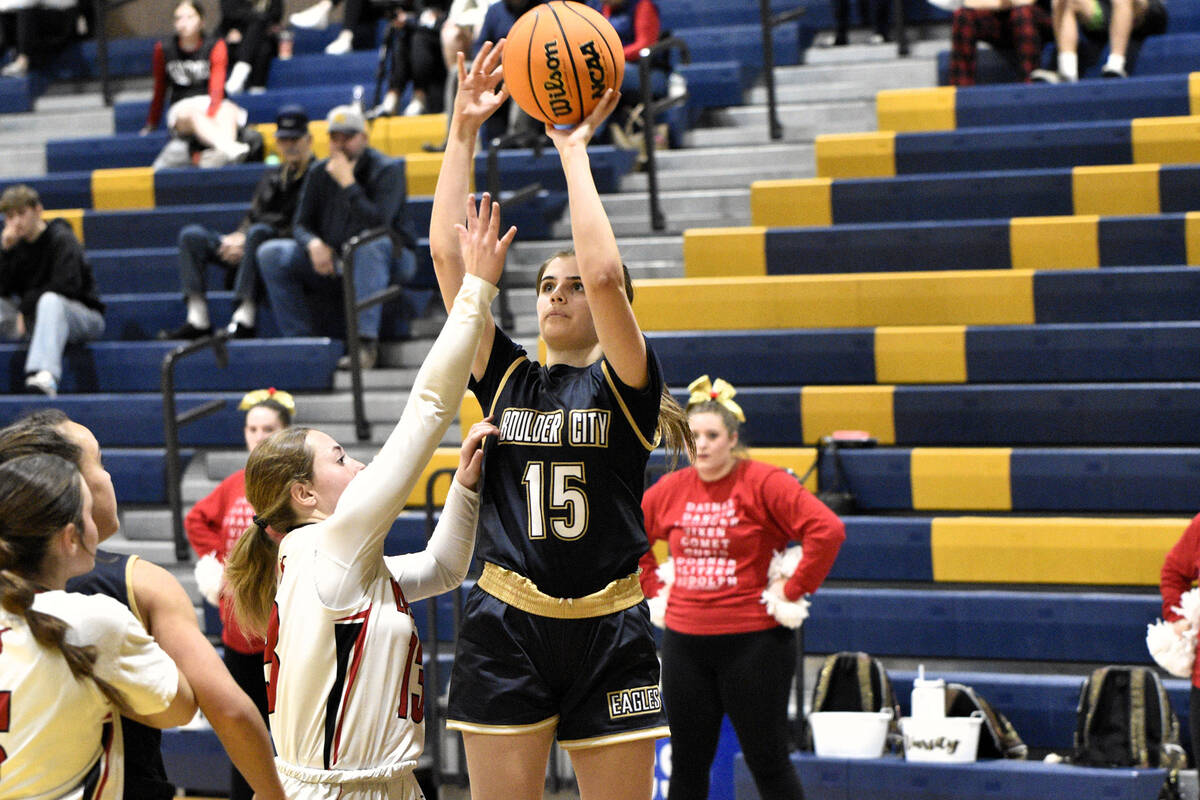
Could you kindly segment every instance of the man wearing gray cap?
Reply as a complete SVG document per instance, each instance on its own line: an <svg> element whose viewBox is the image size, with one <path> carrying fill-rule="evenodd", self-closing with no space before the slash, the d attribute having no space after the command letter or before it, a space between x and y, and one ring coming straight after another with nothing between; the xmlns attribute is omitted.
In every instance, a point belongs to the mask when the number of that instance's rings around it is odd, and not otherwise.
<svg viewBox="0 0 1200 800"><path fill-rule="evenodd" d="M370 147L364 114L354 106L343 105L333 108L327 117L331 157L315 165L302 191L291 238L267 242L259 249L259 264L273 314L283 336L311 336L317 333L312 311L313 300L337 298L340 287L336 260L343 243L365 230L386 227L392 235L356 248L354 255L355 292L359 301L393 284L410 281L416 270L415 233L405 210L406 190L403 164ZM359 326L362 342L358 356L363 368L370 369L375 365L382 312L378 305L360 313ZM339 367L347 368L351 354L339 361Z"/></svg>

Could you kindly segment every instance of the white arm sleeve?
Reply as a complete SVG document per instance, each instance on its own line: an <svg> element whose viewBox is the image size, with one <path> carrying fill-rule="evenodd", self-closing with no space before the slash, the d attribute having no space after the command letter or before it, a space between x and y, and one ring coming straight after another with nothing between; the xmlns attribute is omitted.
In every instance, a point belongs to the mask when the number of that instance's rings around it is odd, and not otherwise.
<svg viewBox="0 0 1200 800"><path fill-rule="evenodd" d="M86 596L57 592L66 603L74 607L74 615L62 615L71 624L65 637L69 643L82 646L94 645L98 654L93 673L118 690L133 711L139 714L154 714L165 710L173 700L178 689L179 674L174 662L156 643L126 606L107 596ZM39 608L40 604L35 602L35 608L55 614L54 608Z"/></svg>
<svg viewBox="0 0 1200 800"><path fill-rule="evenodd" d="M317 549L322 558L318 589L322 602L330 608L344 608L360 597L364 583L377 573L386 534L457 413L465 389L489 306L499 289L473 275L466 275L444 327L421 366L400 419L376 457L346 487L332 515L318 524Z"/></svg>
<svg viewBox="0 0 1200 800"><path fill-rule="evenodd" d="M438 595L459 585L467 575L473 553L479 506L479 494L463 486L455 479L448 493L445 505L425 551L384 558L387 569L400 585L406 599L410 602Z"/></svg>

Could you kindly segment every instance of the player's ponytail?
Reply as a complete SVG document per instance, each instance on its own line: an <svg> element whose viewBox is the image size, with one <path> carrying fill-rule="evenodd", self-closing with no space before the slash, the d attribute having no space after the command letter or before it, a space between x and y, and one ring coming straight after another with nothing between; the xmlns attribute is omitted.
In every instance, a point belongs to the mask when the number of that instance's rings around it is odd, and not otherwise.
<svg viewBox="0 0 1200 800"><path fill-rule="evenodd" d="M69 525L73 525L76 537L81 537L84 529L82 479L76 467L60 457L46 454L33 454L19 457L0 465L0 605L7 611L24 619L34 639L44 647L58 650L77 679L91 679L110 702L120 711L128 712L128 705L116 689L93 673L97 654L95 647L73 645L66 641L67 623L57 617L37 611L33 607L40 572L44 567L52 539Z"/></svg>
<svg viewBox="0 0 1200 800"><path fill-rule="evenodd" d="M258 511L253 522L238 540L226 561L224 577L231 596L234 619L245 629L260 636L265 636L277 587L276 563L278 556L278 537L300 522L291 505L291 488L295 483L312 481L313 455L307 444L308 428L298 427L278 431L257 445L247 461L245 477L247 502Z"/></svg>
<svg viewBox="0 0 1200 800"><path fill-rule="evenodd" d="M672 469L676 464L680 455L686 453L690 460L695 461L695 444L686 411L672 396L665 385L662 392L658 417L658 429L662 444L670 455Z"/></svg>

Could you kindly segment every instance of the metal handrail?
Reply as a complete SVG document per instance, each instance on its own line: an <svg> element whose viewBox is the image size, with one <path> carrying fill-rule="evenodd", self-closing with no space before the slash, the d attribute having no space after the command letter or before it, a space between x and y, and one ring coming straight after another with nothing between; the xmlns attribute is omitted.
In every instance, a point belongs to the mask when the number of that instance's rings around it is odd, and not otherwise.
<svg viewBox="0 0 1200 800"><path fill-rule="evenodd" d="M500 202L502 214L506 209L518 206L534 198L542 189L542 185L538 182L525 185L501 199L500 171L498 158L500 149L513 145L528 146L533 150L534 159L540 159L548 141L542 132L522 131L495 137L489 142L486 160L486 178L487 190L496 201ZM514 317L508 300L507 285L507 271L503 271L500 278L497 317L501 328L512 331L514 324Z"/></svg>
<svg viewBox="0 0 1200 800"><path fill-rule="evenodd" d="M426 749L433 763L432 774L434 785L441 787L446 777L443 772L442 732L440 728L440 710L441 682L439 661L440 643L436 597L429 599L427 607L429 668L425 669L425 717L426 731L432 735L426 735ZM442 468L430 473L426 484L425 508L426 541L431 540L435 527L435 508L434 493L437 482L442 476L449 476L453 479L455 468ZM455 638L461 625L462 613L462 594L457 586L453 591L454 627ZM459 765L465 763L465 756L460 752ZM461 781L461 775L455 777L456 782Z"/></svg>
<svg viewBox="0 0 1200 800"><path fill-rule="evenodd" d="M403 290L402 286L392 285L360 301L356 300L353 254L357 248L391 234L386 226L367 230L347 240L341 249L341 270L343 281L343 301L346 329L346 351L349 356L355 433L358 441L368 441L371 435L369 422L366 417L361 363L359 357L361 339L359 331L359 314L364 310L399 296Z"/></svg>
<svg viewBox="0 0 1200 800"><path fill-rule="evenodd" d="M778 141L783 135L783 129L778 117L775 79L774 75L775 61L773 42L773 34L774 28L799 18L807 12L806 6L797 7L776 15L771 13L770 0L759 0L763 56L763 70L766 83L768 107L768 121L769 139Z"/></svg>
<svg viewBox="0 0 1200 800"><path fill-rule="evenodd" d="M893 0L892 15L893 13L893 26L894 36L897 46L897 52L899 57L907 57L910 52L904 10L904 0Z"/></svg>
<svg viewBox="0 0 1200 800"><path fill-rule="evenodd" d="M212 348L218 365L222 370L228 366L228 352L225 345L230 335L228 331L222 330L216 334L176 347L164 357L161 367L161 389L163 397L164 430L166 453L166 476L168 503L170 508L175 558L181 562L190 560L190 550L183 526L182 475L179 454L179 427L209 415L223 408L226 401L222 399L211 400L181 414L177 414L175 398L175 366L184 357Z"/></svg>
<svg viewBox="0 0 1200 800"><path fill-rule="evenodd" d="M689 96L687 92L674 96L669 95L656 101L652 98L651 73L651 59L662 51L678 50L683 63L690 64L690 52L685 41L677 37L669 36L661 39L653 45L639 50L639 85L643 114L643 138L646 156L645 169L647 175L651 228L656 231L664 230L666 222L659 200L658 180L656 159L655 124L660 113L687 102Z"/></svg>

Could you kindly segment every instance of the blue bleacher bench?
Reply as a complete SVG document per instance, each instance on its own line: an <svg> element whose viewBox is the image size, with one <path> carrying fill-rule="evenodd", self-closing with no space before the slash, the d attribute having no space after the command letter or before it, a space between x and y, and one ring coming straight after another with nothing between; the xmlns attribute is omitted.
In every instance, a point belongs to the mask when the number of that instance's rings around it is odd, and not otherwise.
<svg viewBox="0 0 1200 800"><path fill-rule="evenodd" d="M1145 642L1145 627L1161 615L1161 601L1157 593L1031 592L992 590L936 590L823 587L813 595L809 618L804 622L807 653L825 654L848 650L861 650L882 657L1092 662L1097 663L1148 663Z"/></svg>

